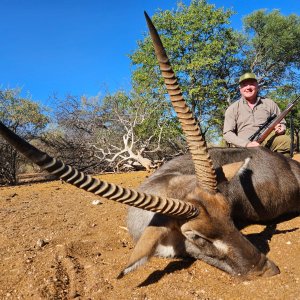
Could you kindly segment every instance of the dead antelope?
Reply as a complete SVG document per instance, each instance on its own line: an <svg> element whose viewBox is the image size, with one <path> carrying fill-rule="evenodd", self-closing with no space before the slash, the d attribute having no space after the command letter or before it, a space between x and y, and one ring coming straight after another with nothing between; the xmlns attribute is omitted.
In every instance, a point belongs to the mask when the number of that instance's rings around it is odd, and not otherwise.
<svg viewBox="0 0 300 300"><path fill-rule="evenodd" d="M153 255L168 257L179 256L190 256L204 261L233 275L243 275L248 277L271 276L279 273L277 266L247 240L238 230L238 226L256 223L270 222L283 214L300 211L299 191L300 181L300 164L263 148L241 149L216 148L208 150L200 130L183 98L174 73L156 30L146 14L147 21L160 66L172 103L180 121L188 143L190 154L175 159L167 163L145 181L137 191L103 181L84 174L40 151L16 135L0 123L0 134L19 151L42 168L71 184L105 198L132 206L128 214L128 228L136 243L128 264L118 277L123 276L144 263ZM227 165L236 166L236 172L228 178Z"/></svg>

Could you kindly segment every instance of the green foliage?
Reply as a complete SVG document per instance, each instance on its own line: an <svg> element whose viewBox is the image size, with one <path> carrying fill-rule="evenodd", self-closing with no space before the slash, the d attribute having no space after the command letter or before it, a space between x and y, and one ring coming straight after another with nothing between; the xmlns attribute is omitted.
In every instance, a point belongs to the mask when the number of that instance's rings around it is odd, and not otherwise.
<svg viewBox="0 0 300 300"><path fill-rule="evenodd" d="M43 114L40 106L36 103L28 99L20 97L20 90L16 89L8 89L0 91L0 120L13 131L26 138L34 138L43 129L44 129L48 122L48 118ZM15 149L0 138L0 151L1 155L0 160L0 182L4 183L15 184L17 181L16 177L20 163L22 158L18 154Z"/></svg>
<svg viewBox="0 0 300 300"><path fill-rule="evenodd" d="M20 97L20 90L16 89L7 89L0 92L0 118L8 127L22 135L27 134L33 136L37 134L40 130L44 129L48 122L48 117L42 113L42 109L38 103L32 101L32 100Z"/></svg>
<svg viewBox="0 0 300 300"><path fill-rule="evenodd" d="M245 17L244 21L245 29L249 43L247 48L245 60L245 68L253 70L261 79L261 85L267 88L270 88L285 84L285 80L291 80L296 76L300 66L300 17L294 14L287 16L282 15L277 9L269 13L264 10L259 10Z"/></svg>
<svg viewBox="0 0 300 300"><path fill-rule="evenodd" d="M239 63L237 56L238 48L237 35L229 25L229 18L234 13L230 10L217 9L203 0L194 1L188 6L180 2L175 10L158 11L152 18L154 24L158 30L170 60L179 80L185 99L189 102L194 113L201 123L204 130L212 129L216 126L220 129L227 100L233 97L234 91L233 79L234 69ZM135 90L146 95L150 95L158 101L165 101L165 90L150 38L147 33L143 41L138 41L138 49L130 55L132 64L136 67L132 76Z"/></svg>

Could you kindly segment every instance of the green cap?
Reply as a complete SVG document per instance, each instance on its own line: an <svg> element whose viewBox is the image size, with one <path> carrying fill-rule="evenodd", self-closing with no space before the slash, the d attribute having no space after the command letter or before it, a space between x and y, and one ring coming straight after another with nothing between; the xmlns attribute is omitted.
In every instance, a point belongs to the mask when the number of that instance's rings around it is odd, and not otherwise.
<svg viewBox="0 0 300 300"><path fill-rule="evenodd" d="M240 83L245 80L252 79L253 79L257 81L256 75L255 74L251 72L248 72L244 74L239 78L239 83Z"/></svg>

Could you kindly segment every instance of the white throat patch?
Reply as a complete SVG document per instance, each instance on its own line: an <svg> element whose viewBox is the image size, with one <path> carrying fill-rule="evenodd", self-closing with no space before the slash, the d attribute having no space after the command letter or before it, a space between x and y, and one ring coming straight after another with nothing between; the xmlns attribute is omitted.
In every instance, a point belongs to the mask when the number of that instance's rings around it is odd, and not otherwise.
<svg viewBox="0 0 300 300"><path fill-rule="evenodd" d="M213 243L213 244L217 249L225 254L228 253L228 248L227 243L226 245L223 241L219 240L215 240Z"/></svg>

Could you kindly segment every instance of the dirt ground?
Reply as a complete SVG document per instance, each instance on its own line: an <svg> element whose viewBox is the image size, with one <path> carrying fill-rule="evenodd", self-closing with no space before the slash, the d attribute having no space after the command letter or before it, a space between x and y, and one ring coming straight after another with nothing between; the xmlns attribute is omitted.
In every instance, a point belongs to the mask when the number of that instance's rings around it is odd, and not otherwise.
<svg viewBox="0 0 300 300"><path fill-rule="evenodd" d="M154 258L144 266L121 279L115 279L126 264L133 247L132 241L126 229L126 206L99 198L91 194L59 181L47 182L0 188L0 251L1 255L0 266L0 299L173 299L248 299L300 299L300 217L275 225L272 229L256 225L247 228L244 232L255 245L266 252L268 256L279 266L281 274L270 278L263 278L252 281L245 281L231 276L202 262L177 259ZM127 187L137 187L148 174L144 171L124 174L104 175L100 177ZM101 204L95 205L94 200L100 200Z"/></svg>

